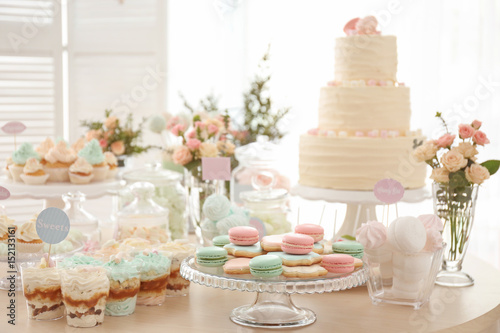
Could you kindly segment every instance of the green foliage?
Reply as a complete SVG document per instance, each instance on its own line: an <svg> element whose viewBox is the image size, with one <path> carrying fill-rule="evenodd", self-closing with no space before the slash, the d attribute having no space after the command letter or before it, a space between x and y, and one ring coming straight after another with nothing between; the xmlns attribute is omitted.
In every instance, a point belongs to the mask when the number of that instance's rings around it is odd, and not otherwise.
<svg viewBox="0 0 500 333"><path fill-rule="evenodd" d="M464 170L459 170L455 172L451 172L449 175L449 186L451 189L455 189L464 188L464 187L469 185L469 183L465 176L465 174Z"/></svg>
<svg viewBox="0 0 500 333"><path fill-rule="evenodd" d="M446 133L449 133L449 130L447 125L446 122L442 116L442 113L437 111L435 117L439 118L441 121L444 127L445 127Z"/></svg>
<svg viewBox="0 0 500 333"><path fill-rule="evenodd" d="M500 160L489 160L482 163L480 164L483 166L488 169L489 174L492 175L496 173L500 167Z"/></svg>

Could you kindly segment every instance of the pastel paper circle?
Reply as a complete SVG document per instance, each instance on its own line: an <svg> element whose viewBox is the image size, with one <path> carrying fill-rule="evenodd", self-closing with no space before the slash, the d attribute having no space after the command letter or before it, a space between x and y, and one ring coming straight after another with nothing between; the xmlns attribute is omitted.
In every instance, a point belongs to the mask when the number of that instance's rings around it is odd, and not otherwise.
<svg viewBox="0 0 500 333"><path fill-rule="evenodd" d="M55 244L59 243L64 240L67 236L69 232L70 228L70 222L68 217L66 213L60 209L53 207L49 207L41 212L38 216L36 222L36 230L38 235L43 242L51 244Z"/></svg>
<svg viewBox="0 0 500 333"><path fill-rule="evenodd" d="M249 224L252 228L253 227L258 230L259 234L259 240L263 239L261 238L265 236L266 236L266 230L263 222L259 219L255 217L251 217L253 218L250 218Z"/></svg>
<svg viewBox="0 0 500 333"><path fill-rule="evenodd" d="M374 193L377 199L383 202L388 204L392 204L397 202L403 198L404 192L404 188L401 183L394 179L386 178L388 179L383 179L377 182L374 187Z"/></svg>
<svg viewBox="0 0 500 333"><path fill-rule="evenodd" d="M10 196L10 192L4 187L0 186L0 200L4 200L9 198Z"/></svg>

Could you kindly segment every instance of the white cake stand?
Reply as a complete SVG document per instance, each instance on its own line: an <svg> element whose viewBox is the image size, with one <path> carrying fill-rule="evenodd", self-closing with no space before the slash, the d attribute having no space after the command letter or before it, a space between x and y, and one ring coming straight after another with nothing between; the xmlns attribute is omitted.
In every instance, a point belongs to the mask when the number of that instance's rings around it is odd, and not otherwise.
<svg viewBox="0 0 500 333"><path fill-rule="evenodd" d="M120 188L120 181L115 179L111 179L100 182L91 183L82 185L74 184L67 182L49 182L43 185L28 185L21 182L15 182L3 175L0 179L0 185L8 189L12 199L24 199L28 198L33 199L44 199L44 208L51 207L63 208L64 204L62 197L63 194L80 191L85 194L87 199L93 199L101 197L107 194L111 194L113 190L116 190Z"/></svg>
<svg viewBox="0 0 500 333"><path fill-rule="evenodd" d="M291 299L291 294L309 294L330 292L348 289L359 286L366 282L368 278L368 267L363 267L351 273L342 275L330 273L323 277L306 279L292 278L281 276L269 279L257 278L249 274L233 275L225 274L222 267L201 267L196 264L194 257L191 256L182 261L180 270L181 276L188 280L205 286L230 290L257 292L256 301L252 304L234 308L229 318L234 322L243 326L267 328L285 328L306 326L316 322L316 315L312 310L295 306Z"/></svg>
<svg viewBox="0 0 500 333"><path fill-rule="evenodd" d="M339 190L311 187L300 185L296 185L291 192L293 194L308 200L321 200L333 203L345 203L347 206L344 221L340 229L334 236L332 240L336 240L343 235L350 235L354 236L357 229L365 222L369 220L377 220L376 211L376 206L385 204L376 198L373 191L361 191ZM423 201L432 197L431 192L426 186L418 189L405 190L404 196L399 202L414 203Z"/></svg>

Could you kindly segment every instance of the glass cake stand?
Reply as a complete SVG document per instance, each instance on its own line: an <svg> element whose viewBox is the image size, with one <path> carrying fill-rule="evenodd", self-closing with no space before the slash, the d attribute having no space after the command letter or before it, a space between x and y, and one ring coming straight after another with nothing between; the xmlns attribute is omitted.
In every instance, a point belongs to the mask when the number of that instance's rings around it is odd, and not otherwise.
<svg viewBox="0 0 500 333"><path fill-rule="evenodd" d="M336 274L330 273L322 277L305 279L280 276L273 278L256 278L249 274L225 274L222 267L202 267L197 265L193 256L189 256L181 264L180 274L186 279L205 286L230 290L257 292L256 299L253 304L241 306L234 309L229 317L233 322L245 326L265 328L279 328L298 327L310 325L316 321L316 315L312 310L295 306L291 298L291 294L309 294L330 292L348 289L359 286L366 282L368 277L368 269L364 266L348 274Z"/></svg>

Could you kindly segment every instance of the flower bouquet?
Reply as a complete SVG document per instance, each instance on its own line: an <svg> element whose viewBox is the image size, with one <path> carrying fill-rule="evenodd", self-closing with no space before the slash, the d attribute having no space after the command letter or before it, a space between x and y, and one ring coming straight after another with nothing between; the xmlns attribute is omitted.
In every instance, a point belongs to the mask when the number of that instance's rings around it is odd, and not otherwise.
<svg viewBox="0 0 500 333"><path fill-rule="evenodd" d="M128 114L124 123L123 124L119 118L112 114L112 110L105 110L105 121L89 121L85 120L81 122L82 126L87 128L88 130L85 136L86 140L89 141L96 138L104 151L110 151L117 156L129 156L142 153L147 151L153 146L142 146L138 144L142 135L142 127L144 120L140 123L137 130L134 130L133 125L133 113ZM119 158L119 162L123 162L123 159Z"/></svg>
<svg viewBox="0 0 500 333"><path fill-rule="evenodd" d="M437 284L448 286L467 286L473 284L473 279L467 274L461 271L462 264L469 242L473 222L475 207L479 186L499 169L500 160L489 160L481 163L477 162L478 148L490 143L485 133L480 130L482 123L476 119L470 124L462 124L458 126L459 143L454 145L456 135L449 133L447 125L440 112L435 115L442 121L447 133L443 135L438 139L428 141L414 150L413 155L419 161L424 161L432 167L432 172L430 178L434 180L433 187L434 213L441 218L444 224L443 236L448 245L444 255L442 269L436 280Z"/></svg>

